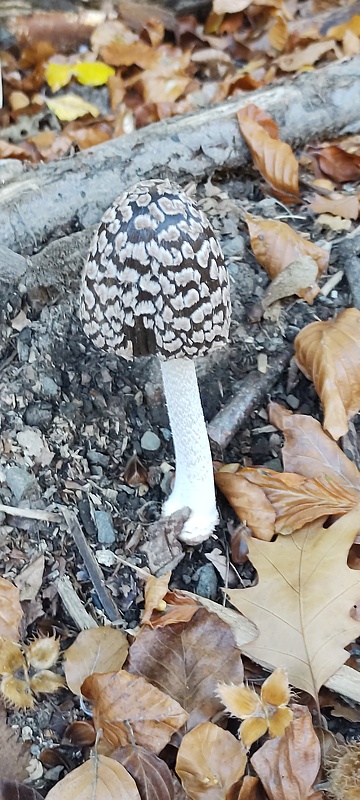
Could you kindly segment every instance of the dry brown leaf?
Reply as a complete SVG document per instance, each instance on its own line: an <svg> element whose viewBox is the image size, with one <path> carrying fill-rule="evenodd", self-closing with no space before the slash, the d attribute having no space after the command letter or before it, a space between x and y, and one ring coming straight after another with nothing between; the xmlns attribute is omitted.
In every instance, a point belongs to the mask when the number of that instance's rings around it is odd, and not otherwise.
<svg viewBox="0 0 360 800"><path fill-rule="evenodd" d="M247 761L246 751L242 743L230 733L209 722L205 722L199 725L184 736L178 752L175 769L182 782L185 790L192 800L226 800L228 793L244 774Z"/></svg>
<svg viewBox="0 0 360 800"><path fill-rule="evenodd" d="M220 470L215 473L215 481L217 486L225 496L240 518L252 531L255 537L267 541L271 541L275 533L275 524L276 516L275 511L263 490L254 483L249 485L249 482L237 472L239 465L225 465Z"/></svg>
<svg viewBox="0 0 360 800"><path fill-rule="evenodd" d="M291 263L281 272L274 278L262 297L261 302L263 308L267 309L275 303L284 298L299 294L304 291L308 292L320 291L316 285L316 280L318 272L318 268L316 262L311 258L306 256L298 260Z"/></svg>
<svg viewBox="0 0 360 800"><path fill-rule="evenodd" d="M306 377L313 382L324 409L324 428L336 440L348 431L348 421L360 410L360 311L355 308L347 308L331 321L310 323L295 338L295 358L299 367Z"/></svg>
<svg viewBox="0 0 360 800"><path fill-rule="evenodd" d="M142 629L130 649L127 667L131 673L141 675L162 691L174 698L191 715L188 721L188 727L210 718L223 707L215 694L218 681L229 681L243 682L243 671L240 651L236 647L234 636L229 626L215 615L201 607L188 623L177 624L152 630L147 627Z"/></svg>
<svg viewBox="0 0 360 800"><path fill-rule="evenodd" d="M297 71L314 64L326 53L336 48L336 42L332 40L314 42L302 49L298 49L291 53L284 55L282 55L275 61L280 69L285 72L290 72Z"/></svg>
<svg viewBox="0 0 360 800"><path fill-rule="evenodd" d="M25 780L28 776L27 767L31 758L29 748L20 740L19 742L17 734L11 726L7 724L7 714L4 707L0 705L0 775L3 780L7 779L12 782ZM38 800L34 797L25 800ZM0 791L0 799L3 800L1 793L2 789Z"/></svg>
<svg viewBox="0 0 360 800"><path fill-rule="evenodd" d="M246 220L248 225L253 252L257 260L266 270L270 278L274 278L290 264L304 257L310 257L317 263L319 276L327 268L329 260L329 253L317 245L303 238L288 225L280 221L272 220L266 220L246 214ZM298 294L310 302L318 292L318 286L315 291L309 290L303 290Z"/></svg>
<svg viewBox="0 0 360 800"><path fill-rule="evenodd" d="M248 119L258 123L269 135L272 139L279 139L279 129L277 124L269 114L255 104L250 103L238 112L239 123L244 119Z"/></svg>
<svg viewBox="0 0 360 800"><path fill-rule="evenodd" d="M112 754L112 758L121 763L133 778L139 791L142 800L173 800L174 796L174 788L171 771L165 762L153 753L138 746L129 745L124 747L119 748Z"/></svg>
<svg viewBox="0 0 360 800"><path fill-rule="evenodd" d="M24 161L28 160L32 163L37 164L41 159L40 154L35 145L25 141L20 144L14 144L1 139L0 140L0 159L12 158Z"/></svg>
<svg viewBox="0 0 360 800"><path fill-rule="evenodd" d="M163 598L167 591L169 582L171 576L171 572L168 572L159 578L150 575L146 581L144 592L145 600L145 606L142 618L142 624L150 624L150 619L154 610L164 612L166 608L166 602Z"/></svg>
<svg viewBox="0 0 360 800"><path fill-rule="evenodd" d="M70 690L75 694L81 695L81 686L86 677L95 673L107 673L121 669L127 656L128 650L128 643L125 635L121 632L106 626L82 631L72 645L67 649L64 662L65 677Z"/></svg>
<svg viewBox="0 0 360 800"><path fill-rule="evenodd" d="M298 715L286 729L284 735L280 738L266 742L251 758L251 763L259 776L270 800L312 800L316 800L314 784L320 768L321 758L321 752L319 740L313 728L311 715L307 707L296 706ZM320 792L316 799L320 800L321 796Z"/></svg>
<svg viewBox="0 0 360 800"><path fill-rule="evenodd" d="M164 596L165 607L164 611L153 611L150 622L152 628L163 627L177 623L187 622L190 621L199 608L199 604L194 597L185 596L180 592L173 591L168 591Z"/></svg>
<svg viewBox="0 0 360 800"><path fill-rule="evenodd" d="M45 563L45 559L44 554L40 554L33 559L17 576L14 581L19 590L19 597L20 601L28 601L35 600L37 593L41 587Z"/></svg>
<svg viewBox="0 0 360 800"><path fill-rule="evenodd" d="M229 800L269 800L266 798L261 786L259 778L247 775L243 779L241 787L240 792L237 796L233 798L229 798Z"/></svg>
<svg viewBox="0 0 360 800"><path fill-rule="evenodd" d="M0 800L43 800L42 796L34 789L29 786L8 779L0 778Z"/></svg>
<svg viewBox="0 0 360 800"><path fill-rule="evenodd" d="M19 625L23 615L22 609L19 600L19 591L17 587L4 578L0 577L0 637L8 638L16 642L19 638Z"/></svg>
<svg viewBox="0 0 360 800"><path fill-rule="evenodd" d="M90 759L69 773L48 792L47 797L51 800L71 800L75 797L79 800L126 800L140 800L140 795L137 789L135 781L122 765L115 760L106 756L93 753Z"/></svg>
<svg viewBox="0 0 360 800"><path fill-rule="evenodd" d="M351 618L350 609L358 600L360 588L360 573L347 567L348 552L358 530L360 505L325 529L320 523L315 523L292 535L278 538L271 543L249 538L249 557L259 575L259 583L254 587L227 592L231 603L258 626L261 633L255 642L244 646L243 652L261 663L270 663L274 666L283 666L287 669L290 683L308 692L316 698L319 687L329 679L346 660L349 654L343 648L358 636L360 631L359 623Z"/></svg>
<svg viewBox="0 0 360 800"><path fill-rule="evenodd" d="M247 481L262 489L263 493L275 512L275 522L272 528L272 535L279 533L286 535L300 529L309 523L324 516L345 514L360 503L360 491L355 489L348 489L339 480L335 481L324 476L318 479L310 479L295 473L280 473L273 470L262 468L240 468L238 473L232 474L220 471L219 475L227 475L227 478L222 478L223 486L217 483L242 521L246 515L248 499L245 500L245 508L240 505L242 498L246 495L243 490L240 496L237 486L238 480L243 488L243 480ZM268 532L264 536L261 525L261 518L257 518L256 507L252 513L255 524L255 532L256 538L269 541ZM247 517L247 524L252 527Z"/></svg>
<svg viewBox="0 0 360 800"><path fill-rule="evenodd" d="M141 677L120 670L112 673L90 675L82 685L82 694L93 703L93 717L96 730L102 729L106 741L115 749L133 742L155 753L160 752L170 740L172 735L186 722L188 714L177 702ZM155 635L150 629L146 627L145 631Z"/></svg>
<svg viewBox="0 0 360 800"><path fill-rule="evenodd" d="M284 468L287 472L295 472L310 478L317 478L324 475L331 480L340 482L349 489L355 489L360 491L360 474L356 466L343 452L340 448L323 430L319 422L310 416L293 413L279 404L272 402L268 407L269 421L283 432L285 440L282 450L282 457Z"/></svg>
<svg viewBox="0 0 360 800"><path fill-rule="evenodd" d="M360 156L355 153L349 153L337 145L326 145L318 148L312 147L307 148L307 153L310 157L317 167L316 173L318 177L325 176L333 180L338 183L340 183L358 180L360 176Z"/></svg>
<svg viewBox="0 0 360 800"><path fill-rule="evenodd" d="M312 201L310 205L310 209L317 214L329 213L335 216L339 216L346 219L353 220L357 219L359 212L359 198L355 195L347 195L334 192L330 196L326 197L317 195Z"/></svg>
<svg viewBox="0 0 360 800"><path fill-rule="evenodd" d="M247 106L237 112L241 132L251 151L255 165L263 177L274 191L276 195L288 202L298 202L299 189L298 182L299 165L289 145L273 137L261 123L259 115L259 121L254 120L253 116L247 116Z"/></svg>

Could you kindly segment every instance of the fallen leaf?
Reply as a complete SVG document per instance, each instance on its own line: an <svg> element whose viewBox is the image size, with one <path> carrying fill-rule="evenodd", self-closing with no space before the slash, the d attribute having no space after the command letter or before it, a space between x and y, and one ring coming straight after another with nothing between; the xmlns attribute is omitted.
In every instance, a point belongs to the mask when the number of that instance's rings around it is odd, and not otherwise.
<svg viewBox="0 0 360 800"><path fill-rule="evenodd" d="M222 729L213 723L206 722L199 725L185 735L182 741L178 752L175 769L182 782L184 789L192 800L225 800L234 785L244 774L247 761L246 751L242 743L235 738L230 732Z"/></svg>
<svg viewBox="0 0 360 800"><path fill-rule="evenodd" d="M19 590L19 601L30 601L35 599L41 587L45 564L45 559L44 554L40 554L18 574L14 581Z"/></svg>
<svg viewBox="0 0 360 800"><path fill-rule="evenodd" d="M327 268L329 260L329 253L317 245L303 238L285 223L274 220L266 220L246 214L246 221L248 225L253 252L257 260L266 270L272 280L290 264L305 257L310 257L317 263L319 276ZM298 294L310 302L319 290L316 286L316 291L302 290Z"/></svg>
<svg viewBox="0 0 360 800"><path fill-rule="evenodd" d="M336 441L348 431L348 421L360 410L360 311L355 308L347 308L334 319L323 322L316 322L306 326L295 338L295 355L296 363L307 378L313 382L324 409L324 428Z"/></svg>
<svg viewBox="0 0 360 800"><path fill-rule="evenodd" d="M346 660L349 654L343 648L359 635L359 623L351 618L350 610L359 597L360 576L358 571L349 569L347 562L348 552L358 530L360 505L325 529L320 523L315 523L290 536L280 537L271 543L249 538L249 557L259 575L259 583L252 588L228 590L229 601L259 627L260 634L256 642L243 646L243 652L261 663L283 666L287 669L290 683L316 697L319 687L329 679Z"/></svg>
<svg viewBox="0 0 360 800"><path fill-rule="evenodd" d="M0 778L0 800L43 800L42 796L34 789L29 786L20 783L16 781Z"/></svg>
<svg viewBox="0 0 360 800"><path fill-rule="evenodd" d="M0 772L2 781L8 780L12 782L25 780L28 776L27 768L30 758L30 751L20 738L19 740L17 734L11 726L7 724L7 714L4 707L0 705ZM0 798L3 800L4 788L0 782ZM25 795L26 800L37 800L36 796L28 798Z"/></svg>
<svg viewBox="0 0 360 800"><path fill-rule="evenodd" d="M153 630L147 627L141 630L130 649L127 665L129 672L141 675L175 700L191 715L187 724L190 728L200 720L210 719L221 707L221 703L214 693L219 680L243 682L243 670L240 651L236 647L234 636L229 626L215 615L201 607L189 622L171 625Z"/></svg>
<svg viewBox="0 0 360 800"><path fill-rule="evenodd" d="M321 793L315 795L314 783L319 772L321 761L321 752L319 740L313 728L311 715L307 707L297 706L299 717L294 719L286 729L282 737L268 741L252 756L251 763L259 776L268 796L269 800L310 800L321 800Z"/></svg>
<svg viewBox="0 0 360 800"><path fill-rule="evenodd" d="M163 611L155 609L152 613L150 623L152 628L159 627L164 627L176 623L189 622L199 609L199 605L194 597L185 596L179 591L168 591L164 596L165 608Z"/></svg>
<svg viewBox="0 0 360 800"><path fill-rule="evenodd" d="M251 152L256 167L273 190L276 195L288 202L298 202L299 191L298 182L298 176L299 166L290 146L286 143L274 138L260 123L247 115L246 107L237 112L241 132Z"/></svg>
<svg viewBox="0 0 360 800"><path fill-rule="evenodd" d="M270 502L261 488L257 487L255 483L251 484L238 471L238 465L225 465L215 473L215 481L217 486L227 499L236 512L241 521L251 529L255 537L267 541L271 541L275 533L275 526L276 514L274 509Z"/></svg>
<svg viewBox="0 0 360 800"><path fill-rule="evenodd" d="M326 53L337 48L335 40L333 39L311 43L306 47L301 49L297 49L291 53L278 57L276 61L279 68L284 72L288 72L297 71L313 65Z"/></svg>
<svg viewBox="0 0 360 800"><path fill-rule="evenodd" d="M263 308L267 309L273 304L284 298L294 295L300 295L304 290L314 292L315 288L319 291L316 282L318 271L317 265L313 258L306 256L298 260L291 263L281 272L274 278L262 297L261 302Z"/></svg>
<svg viewBox="0 0 360 800"><path fill-rule="evenodd" d="M323 475L334 481L339 481L349 489L355 489L360 491L360 474L355 464L347 457L336 443L326 434L318 421L308 415L294 414L277 403L271 402L268 407L269 421L283 432L285 440L282 450L282 458L285 471L298 473L310 478L317 478Z"/></svg>
<svg viewBox="0 0 360 800"><path fill-rule="evenodd" d="M0 139L0 159L14 158L23 161L29 161L36 164L41 160L40 154L35 145L25 141L20 144L16 144Z"/></svg>
<svg viewBox="0 0 360 800"><path fill-rule="evenodd" d="M171 572L168 572L159 578L150 575L146 581L144 592L145 602L145 606L141 621L143 625L146 624L150 624L150 619L154 610L164 612L166 608L166 601L163 599L168 589L168 584L171 576Z"/></svg>
<svg viewBox="0 0 360 800"><path fill-rule="evenodd" d="M312 147L307 148L307 153L316 164L318 168L317 173L318 176L324 175L338 183L340 183L358 180L360 176L360 156L355 153L349 153L337 145L326 145L318 148Z"/></svg>
<svg viewBox="0 0 360 800"><path fill-rule="evenodd" d="M80 62L73 65L73 74L80 84L91 86L100 86L106 84L110 76L115 76L115 69L104 63L98 61L96 62Z"/></svg>
<svg viewBox="0 0 360 800"><path fill-rule="evenodd" d="M128 800L141 800L134 780L124 767L115 760L103 755L97 755L93 752L89 760L70 772L51 789L47 795L48 800L71 800L75 797L81 800Z"/></svg>
<svg viewBox="0 0 360 800"><path fill-rule="evenodd" d="M350 232L352 227L351 220L346 220L340 217L329 214L321 214L315 221L315 225L320 227L322 226L330 228L332 231L337 232L346 231Z"/></svg>
<svg viewBox="0 0 360 800"><path fill-rule="evenodd" d="M114 749L134 742L155 753L160 752L170 740L173 733L185 723L188 715L180 705L167 694L165 694L142 677L131 675L123 670L104 674L95 674L88 676L82 686L82 694L93 703L93 717L96 730L102 729L105 739ZM154 635L149 628L144 629Z"/></svg>
<svg viewBox="0 0 360 800"><path fill-rule="evenodd" d="M59 63L51 62L47 64L45 71L45 78L51 89L54 93L58 91L69 83L72 77L72 64L68 63Z"/></svg>
<svg viewBox="0 0 360 800"><path fill-rule="evenodd" d="M173 800L174 796L174 788L171 771L165 762L153 753L137 745L135 748L132 744L117 749L112 754L112 758L122 764L132 777L136 784L142 800Z"/></svg>
<svg viewBox="0 0 360 800"><path fill-rule="evenodd" d="M219 15L229 13L237 13L247 8L252 2L252 0L213 0L213 12Z"/></svg>
<svg viewBox="0 0 360 800"><path fill-rule="evenodd" d="M248 775L245 775L243 779L239 795L232 800L269 800L266 798L261 786L259 778Z"/></svg>
<svg viewBox="0 0 360 800"><path fill-rule="evenodd" d="M356 14L346 21L345 23L337 25L327 30L327 36L342 41L347 32L350 31L356 35L360 37L360 15Z"/></svg>
<svg viewBox="0 0 360 800"><path fill-rule="evenodd" d="M23 615L22 609L19 600L19 591L17 587L4 578L0 577L0 636L16 642L19 638L19 625Z"/></svg>
<svg viewBox="0 0 360 800"><path fill-rule="evenodd" d="M359 198L355 195L346 195L334 192L329 197L324 197L317 195L310 204L310 208L313 213L320 214L327 213L347 219L354 220L359 216Z"/></svg>
<svg viewBox="0 0 360 800"><path fill-rule="evenodd" d="M128 650L128 645L126 637L123 633L108 626L81 631L78 635L74 643L65 651L64 668L66 680L70 689L74 694L81 695L81 686L86 677L95 673L108 673L121 669L127 656Z"/></svg>
<svg viewBox="0 0 360 800"><path fill-rule="evenodd" d="M258 123L269 135L272 139L279 140L279 129L277 124L270 115L270 114L253 103L249 103L242 109L238 113L238 119L241 124L241 120L250 120Z"/></svg>
<svg viewBox="0 0 360 800"><path fill-rule="evenodd" d="M67 94L54 99L46 98L46 103L50 110L62 121L72 121L89 113L96 118L100 113L99 109L91 103L87 102L77 95L72 93Z"/></svg>

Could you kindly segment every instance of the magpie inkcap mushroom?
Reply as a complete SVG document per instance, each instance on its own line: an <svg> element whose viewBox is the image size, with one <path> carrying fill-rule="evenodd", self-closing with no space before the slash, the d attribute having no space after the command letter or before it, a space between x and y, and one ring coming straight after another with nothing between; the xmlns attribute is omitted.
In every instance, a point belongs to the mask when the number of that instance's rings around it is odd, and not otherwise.
<svg viewBox="0 0 360 800"><path fill-rule="evenodd" d="M137 183L117 198L105 213L93 239L83 273L81 285L80 313L85 333L96 347L130 360L137 356L157 355L160 360L165 394L175 449L176 469L174 489L163 507L163 515L168 516L186 506L191 509L191 514L181 533L182 542L197 544L209 537L218 521L211 455L196 377L194 360L228 343L231 307L228 276L220 246L205 215L182 189L168 180L149 180Z"/></svg>

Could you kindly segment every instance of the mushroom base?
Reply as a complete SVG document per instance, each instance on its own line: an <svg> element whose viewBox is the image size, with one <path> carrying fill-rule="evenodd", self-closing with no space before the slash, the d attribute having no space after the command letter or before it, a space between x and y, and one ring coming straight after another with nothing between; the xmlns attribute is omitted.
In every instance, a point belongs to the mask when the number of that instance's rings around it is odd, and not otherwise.
<svg viewBox="0 0 360 800"><path fill-rule="evenodd" d="M185 507L189 507L192 513L183 528L179 538L185 543L193 545L201 543L210 536L219 520L216 505L212 460L195 370L194 361L184 358L161 361L161 367L169 418L174 444L176 463L176 471L174 489L162 508L163 516L169 516Z"/></svg>

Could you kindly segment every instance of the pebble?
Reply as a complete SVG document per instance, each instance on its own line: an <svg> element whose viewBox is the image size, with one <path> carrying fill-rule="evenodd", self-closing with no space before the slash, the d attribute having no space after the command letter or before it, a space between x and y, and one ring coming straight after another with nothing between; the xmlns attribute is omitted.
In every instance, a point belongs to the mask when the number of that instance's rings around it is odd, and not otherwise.
<svg viewBox="0 0 360 800"><path fill-rule="evenodd" d="M42 376L41 383L42 393L48 397L56 397L60 391L59 387L53 379L49 376Z"/></svg>
<svg viewBox="0 0 360 800"><path fill-rule="evenodd" d="M53 414L50 406L46 404L31 404L26 408L24 416L24 422L31 427L37 427L44 431L48 429L52 423Z"/></svg>
<svg viewBox="0 0 360 800"><path fill-rule="evenodd" d="M149 430L145 432L141 438L140 442L142 450L155 451L160 448L161 444L160 438L154 432Z"/></svg>
<svg viewBox="0 0 360 800"><path fill-rule="evenodd" d="M88 462L93 465L97 465L103 467L108 466L110 459L108 455L101 453L95 450L88 450L86 457Z"/></svg>
<svg viewBox="0 0 360 800"><path fill-rule="evenodd" d="M212 564L206 564L198 569L196 573L197 582L196 587L196 593L201 596L210 599L215 600L217 595L218 583L215 569Z"/></svg>
<svg viewBox="0 0 360 800"><path fill-rule="evenodd" d="M290 342L293 342L295 338L300 331L300 327L293 325L289 325L287 328L285 335L286 340Z"/></svg>
<svg viewBox="0 0 360 800"><path fill-rule="evenodd" d="M296 410L299 408L300 403L299 399L292 394L290 394L286 396L286 398L287 402L291 409Z"/></svg>
<svg viewBox="0 0 360 800"><path fill-rule="evenodd" d="M99 543L108 545L114 543L116 539L116 534L113 525L112 519L109 513L101 510L94 511L94 517L97 533Z"/></svg>
<svg viewBox="0 0 360 800"><path fill-rule="evenodd" d="M5 468L6 482L17 502L18 502L26 496L35 495L39 496L40 492L37 482L33 475L29 474L25 468L16 466L10 466Z"/></svg>

